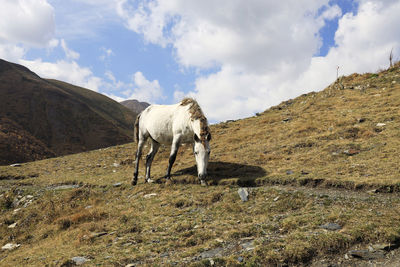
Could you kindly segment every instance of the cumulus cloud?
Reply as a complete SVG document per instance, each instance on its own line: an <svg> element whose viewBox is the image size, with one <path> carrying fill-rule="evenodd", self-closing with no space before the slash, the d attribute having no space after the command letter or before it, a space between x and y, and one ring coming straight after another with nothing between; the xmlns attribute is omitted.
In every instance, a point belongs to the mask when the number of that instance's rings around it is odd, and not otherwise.
<svg viewBox="0 0 400 267"><path fill-rule="evenodd" d="M4 0L1 2L0 17L1 17L0 24L0 40L7 40L8 42L21 43L41 47L46 46L53 36L55 30L54 11L51 5L45 0Z"/></svg>
<svg viewBox="0 0 400 267"><path fill-rule="evenodd" d="M139 99L137 100L153 103L164 98L162 88L157 80L150 81L144 76L142 72L136 72L132 78L133 81L132 86L134 87L133 90L129 90L125 91L125 96L126 94L127 99Z"/></svg>
<svg viewBox="0 0 400 267"><path fill-rule="evenodd" d="M98 91L102 84L103 83L101 78L95 76L89 68L85 67L81 67L77 62L73 61L61 60L54 62L45 62L40 59L32 60L27 60L21 59L20 63L26 66L40 76L44 78L48 78L55 79L63 81L86 88L96 91Z"/></svg>
<svg viewBox="0 0 400 267"><path fill-rule="evenodd" d="M146 41L163 46L169 45L174 48L176 60L183 67L204 70L212 68L219 71L197 76L194 91L185 93L196 97L209 117L214 121L249 116L279 102L313 90L319 90L333 81L336 77L336 67L340 65L340 74L347 74L354 72L374 71L387 61L387 57L391 47L397 52L399 48L400 3L398 1L360 0L357 13L342 14L340 7L330 1L295 0L289 1L219 1L217 6L212 0L199 1L177 0L165 1L135 2L120 0L118 4L117 11L129 29L143 35ZM316 57L322 42L319 32L329 20L339 19L339 26L335 36L335 46L331 48L325 57ZM176 90L174 96L182 96L182 90Z"/></svg>

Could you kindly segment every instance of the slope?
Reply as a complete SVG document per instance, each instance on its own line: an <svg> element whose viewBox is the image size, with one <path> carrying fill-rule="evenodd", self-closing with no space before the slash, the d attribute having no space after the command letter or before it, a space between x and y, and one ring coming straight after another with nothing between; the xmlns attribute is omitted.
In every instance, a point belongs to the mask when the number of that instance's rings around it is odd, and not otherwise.
<svg viewBox="0 0 400 267"><path fill-rule="evenodd" d="M166 184L163 178L168 162L169 147L161 147L153 163L154 184L144 184L144 163L142 159L138 186L130 186L133 170L134 143L23 164L19 167L0 166L0 245L11 243L22 245L14 250L0 252L0 265L42 265L67 266L73 264L73 257L80 256L87 260L86 266L125 266L129 264L145 266L243 266L308 266L314 260L318 260L315 266L362 266L370 261L377 266L384 266L393 253L398 257L400 244L399 211L400 207L398 166L399 138L399 125L400 64L393 68L374 74L354 75L343 77L321 92L308 94L285 102L251 118L212 125L212 154L209 167L210 179L208 187L201 187L197 181L195 164L190 145L181 146L173 171L173 182ZM238 186L248 186L249 200L243 203L238 194ZM368 259L360 262L356 257ZM394 261L392 266L398 266L399 262Z"/></svg>

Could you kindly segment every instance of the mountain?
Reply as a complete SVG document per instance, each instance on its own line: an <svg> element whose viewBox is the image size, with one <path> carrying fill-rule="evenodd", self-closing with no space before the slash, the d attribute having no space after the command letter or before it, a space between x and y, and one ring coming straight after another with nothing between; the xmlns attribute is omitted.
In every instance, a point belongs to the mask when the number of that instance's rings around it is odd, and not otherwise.
<svg viewBox="0 0 400 267"><path fill-rule="evenodd" d="M0 164L5 164L28 161L90 150L129 142L133 140L133 126L136 114L114 100L93 91L56 80L43 79L25 67L20 65L0 60L0 151Z"/></svg>
<svg viewBox="0 0 400 267"><path fill-rule="evenodd" d="M150 104L146 102L140 102L137 100L126 100L119 103L123 105L126 107L131 110L135 113L138 114L148 107Z"/></svg>

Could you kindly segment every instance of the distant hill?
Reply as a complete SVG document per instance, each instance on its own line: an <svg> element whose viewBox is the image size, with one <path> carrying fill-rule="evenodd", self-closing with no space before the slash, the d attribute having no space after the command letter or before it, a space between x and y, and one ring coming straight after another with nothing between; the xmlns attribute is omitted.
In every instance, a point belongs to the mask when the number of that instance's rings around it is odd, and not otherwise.
<svg viewBox="0 0 400 267"><path fill-rule="evenodd" d="M138 114L149 106L151 104L144 102L140 102L137 100L126 100L119 103L121 104L128 108L135 113Z"/></svg>
<svg viewBox="0 0 400 267"><path fill-rule="evenodd" d="M133 126L136 114L114 100L93 91L56 80L43 79L23 66L5 61L0 59L0 164L7 164L17 162L22 162L79 152L130 142L133 140Z"/></svg>

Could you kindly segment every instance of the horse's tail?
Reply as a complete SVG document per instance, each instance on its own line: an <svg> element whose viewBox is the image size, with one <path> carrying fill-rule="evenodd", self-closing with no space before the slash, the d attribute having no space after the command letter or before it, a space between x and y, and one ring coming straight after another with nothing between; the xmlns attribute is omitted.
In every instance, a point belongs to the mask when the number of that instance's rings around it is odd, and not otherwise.
<svg viewBox="0 0 400 267"><path fill-rule="evenodd" d="M139 113L136 118L135 124L134 125L135 135L135 139L138 144L139 138L139 122L141 113Z"/></svg>

